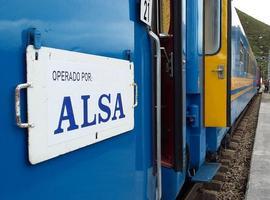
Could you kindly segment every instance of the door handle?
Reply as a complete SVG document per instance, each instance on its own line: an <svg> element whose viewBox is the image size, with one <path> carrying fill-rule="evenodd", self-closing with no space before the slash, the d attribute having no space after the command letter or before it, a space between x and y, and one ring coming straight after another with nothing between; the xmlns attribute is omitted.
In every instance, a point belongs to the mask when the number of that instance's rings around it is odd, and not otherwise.
<svg viewBox="0 0 270 200"><path fill-rule="evenodd" d="M224 79L225 78L224 73L224 65L219 65L216 70L212 70L212 72L214 72L218 74L218 79Z"/></svg>

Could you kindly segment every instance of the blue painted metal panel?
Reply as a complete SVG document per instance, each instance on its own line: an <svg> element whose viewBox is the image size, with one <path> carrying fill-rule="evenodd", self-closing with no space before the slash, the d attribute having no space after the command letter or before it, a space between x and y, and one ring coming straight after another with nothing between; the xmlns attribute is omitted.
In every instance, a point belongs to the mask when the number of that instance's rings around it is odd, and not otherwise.
<svg viewBox="0 0 270 200"><path fill-rule="evenodd" d="M219 148L221 144L221 142L229 129L230 128L216 128L212 127L214 128L207 128L206 130L207 146L207 151L210 152L216 152Z"/></svg>
<svg viewBox="0 0 270 200"><path fill-rule="evenodd" d="M213 178L219 169L221 165L220 163L207 163L205 162L196 173L195 176L192 177L192 181L195 182L210 182Z"/></svg>
<svg viewBox="0 0 270 200"><path fill-rule="evenodd" d="M203 70L203 56L202 52L203 48L203 1L191 0L187 2L187 64L186 71L187 77L186 81L187 89L187 96L186 94L187 102L187 142L189 149L190 156L190 160L189 167L197 169L202 165L205 159L206 153L206 138L205 129L203 123ZM195 114L193 114L194 107L198 108L196 116L196 122L192 121L195 120L189 117Z"/></svg>
<svg viewBox="0 0 270 200"><path fill-rule="evenodd" d="M0 199L28 199L135 199L155 199L155 178L152 171L151 122L151 77L149 39L145 27L138 21L137 10L138 6L135 0L107 1L108 0L92 1L81 0L75 1L54 0L40 1L31 0L27 1L14 0L1 2L0 11L0 65L2 69L1 84L0 88L1 92L0 119L1 123L0 144L0 155L1 159L0 172ZM130 132L78 150L34 166L29 165L27 151L27 131L19 128L15 125L14 100L14 90L17 84L26 82L25 49L28 42L28 32L29 28L37 28L41 34L41 45L50 47L118 58L125 59L124 51L128 49L132 51L135 67L135 78L139 88L139 105L135 111L135 129ZM26 117L26 99L23 94L22 114Z"/></svg>
<svg viewBox="0 0 270 200"><path fill-rule="evenodd" d="M163 193L163 197L162 198L166 200L175 200L180 191L185 181L185 173L179 172L175 172L174 170L167 168L163 167L165 168L162 168L162 173L164 177L167 177L164 179L162 179L162 185L166 188L166 192Z"/></svg>
<svg viewBox="0 0 270 200"><path fill-rule="evenodd" d="M232 101L231 105L232 109L231 116L232 116L231 118L232 122L236 122L235 121L239 116L242 112L253 97L257 92L257 88L255 86L254 88L242 95L233 101Z"/></svg>
<svg viewBox="0 0 270 200"><path fill-rule="evenodd" d="M186 70L187 81L186 85L188 94L196 94L201 93L203 85L202 77L203 67L203 25L203 2L200 0L198 1L192 0L187 1L187 63Z"/></svg>

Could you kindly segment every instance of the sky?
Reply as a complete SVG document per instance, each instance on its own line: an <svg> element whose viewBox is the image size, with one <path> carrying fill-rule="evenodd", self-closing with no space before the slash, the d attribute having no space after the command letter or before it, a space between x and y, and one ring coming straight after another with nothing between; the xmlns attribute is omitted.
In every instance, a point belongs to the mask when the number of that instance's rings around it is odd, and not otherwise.
<svg viewBox="0 0 270 200"><path fill-rule="evenodd" d="M233 0L235 7L236 7L242 11L255 18L269 25L270 25L270 0Z"/></svg>

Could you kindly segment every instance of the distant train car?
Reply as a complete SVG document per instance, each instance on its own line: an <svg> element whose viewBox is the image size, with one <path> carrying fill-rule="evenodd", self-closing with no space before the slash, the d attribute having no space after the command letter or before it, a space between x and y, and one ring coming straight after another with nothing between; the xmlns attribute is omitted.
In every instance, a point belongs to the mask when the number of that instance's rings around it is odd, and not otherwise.
<svg viewBox="0 0 270 200"><path fill-rule="evenodd" d="M21 199L166 199L176 199L186 182L209 182L220 168L220 163L208 162L207 155L216 155L226 134L252 98L256 93L257 64L235 10L229 0L178 0L78 1L49 0L44 2L11 0L4 2L0 9L0 63L2 70L0 120L2 124L0 138L1 163L0 168L0 199L6 200Z"/></svg>
<svg viewBox="0 0 270 200"><path fill-rule="evenodd" d="M232 12L232 53L231 86L231 124L235 123L234 122L249 102L254 95L256 94L257 90L257 63L250 46L246 35L241 25L240 21L238 17L235 9L233 9Z"/></svg>

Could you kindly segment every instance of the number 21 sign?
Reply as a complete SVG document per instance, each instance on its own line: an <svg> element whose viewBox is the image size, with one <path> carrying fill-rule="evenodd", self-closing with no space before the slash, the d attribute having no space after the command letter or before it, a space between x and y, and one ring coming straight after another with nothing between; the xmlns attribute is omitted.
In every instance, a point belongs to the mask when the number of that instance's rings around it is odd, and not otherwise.
<svg viewBox="0 0 270 200"><path fill-rule="evenodd" d="M140 13L140 20L147 24L147 25L151 26L152 18L152 0L141 0Z"/></svg>

